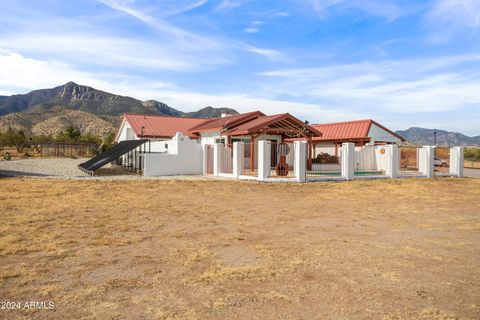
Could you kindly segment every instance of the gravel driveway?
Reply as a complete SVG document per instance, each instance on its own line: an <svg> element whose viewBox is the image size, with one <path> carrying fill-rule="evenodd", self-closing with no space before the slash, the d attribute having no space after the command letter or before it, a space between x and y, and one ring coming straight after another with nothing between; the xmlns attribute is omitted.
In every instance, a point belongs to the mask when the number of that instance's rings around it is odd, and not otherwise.
<svg viewBox="0 0 480 320"><path fill-rule="evenodd" d="M79 178L89 176L76 167L81 163L86 162L86 158L73 159L67 158L27 158L29 159L24 159L8 161L0 161L0 175L13 176L25 176L48 177Z"/></svg>
<svg viewBox="0 0 480 320"><path fill-rule="evenodd" d="M77 166L82 163L88 160L88 158L71 159L69 158L29 158L20 160L4 161L0 161L0 176L31 177L35 177L59 179L104 179L113 180L124 179L132 180L144 178L121 168L102 168L96 171L96 175L92 177L80 170ZM165 177L145 178L148 179L154 179L165 180L174 179L191 180L206 179L202 176L173 176L169 177Z"/></svg>

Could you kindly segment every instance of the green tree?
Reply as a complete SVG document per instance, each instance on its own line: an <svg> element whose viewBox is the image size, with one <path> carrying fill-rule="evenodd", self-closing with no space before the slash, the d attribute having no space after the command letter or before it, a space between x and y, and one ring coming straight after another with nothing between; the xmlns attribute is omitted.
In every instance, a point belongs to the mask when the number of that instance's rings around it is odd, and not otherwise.
<svg viewBox="0 0 480 320"><path fill-rule="evenodd" d="M16 148L17 152L21 153L28 142L27 138L22 130L16 131L9 127L7 131L1 135L1 141L2 145L10 146L14 146Z"/></svg>
<svg viewBox="0 0 480 320"><path fill-rule="evenodd" d="M69 140L73 140L76 142L78 138L82 137L80 131L76 128L72 126L70 126L66 129L65 134L65 135Z"/></svg>

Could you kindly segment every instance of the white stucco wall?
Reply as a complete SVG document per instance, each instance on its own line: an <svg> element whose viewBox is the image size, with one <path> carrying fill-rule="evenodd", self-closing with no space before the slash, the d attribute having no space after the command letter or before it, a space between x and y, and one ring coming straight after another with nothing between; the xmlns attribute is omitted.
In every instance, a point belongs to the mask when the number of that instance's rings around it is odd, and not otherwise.
<svg viewBox="0 0 480 320"><path fill-rule="evenodd" d="M138 140L138 137L134 134L133 130L127 121L125 121L123 125L119 134L117 142L128 140ZM127 133L128 131L128 135Z"/></svg>
<svg viewBox="0 0 480 320"><path fill-rule="evenodd" d="M363 147L359 150L355 150L355 167L354 165L355 170L376 170L377 166L376 162L375 147L376 146L372 146L368 145Z"/></svg>
<svg viewBox="0 0 480 320"><path fill-rule="evenodd" d="M369 144L374 144L376 140L377 141L386 142L392 142L397 143L401 142L401 140L387 131L377 126L376 124L372 123L372 125L368 134L368 136L371 140Z"/></svg>
<svg viewBox="0 0 480 320"><path fill-rule="evenodd" d="M390 170L391 163L392 151L388 146L376 146L375 149L376 166L376 170L387 172ZM382 151L383 149L383 153L382 155Z"/></svg>
<svg viewBox="0 0 480 320"><path fill-rule="evenodd" d="M169 143L168 153L164 154L157 153L147 154L144 155L145 160L144 167L144 177L190 174L203 174L203 155L201 142L197 140L192 140L178 132Z"/></svg>

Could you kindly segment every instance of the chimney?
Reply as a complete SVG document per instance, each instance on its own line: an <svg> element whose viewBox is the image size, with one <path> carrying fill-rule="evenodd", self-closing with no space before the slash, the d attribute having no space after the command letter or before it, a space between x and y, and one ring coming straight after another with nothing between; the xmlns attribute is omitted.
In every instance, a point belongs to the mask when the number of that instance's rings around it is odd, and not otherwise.
<svg viewBox="0 0 480 320"><path fill-rule="evenodd" d="M233 115L230 113L226 112L222 112L221 114L221 118L223 118Z"/></svg>

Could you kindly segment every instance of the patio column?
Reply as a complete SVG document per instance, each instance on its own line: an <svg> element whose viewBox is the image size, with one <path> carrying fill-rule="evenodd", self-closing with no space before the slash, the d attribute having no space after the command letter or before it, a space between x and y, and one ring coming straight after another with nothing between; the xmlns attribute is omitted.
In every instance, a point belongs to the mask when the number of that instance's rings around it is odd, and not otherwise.
<svg viewBox="0 0 480 320"><path fill-rule="evenodd" d="M203 148L203 175L206 175L208 170L208 145L204 145Z"/></svg>
<svg viewBox="0 0 480 320"><path fill-rule="evenodd" d="M434 176L434 155L435 147L433 146L425 146L420 149L419 160L419 171L428 178L433 178Z"/></svg>
<svg viewBox="0 0 480 320"><path fill-rule="evenodd" d="M390 144L392 145L388 145L390 153L389 152L388 167L387 165L388 171L385 173L391 178L396 178L398 177L399 163L399 154L398 145L394 144Z"/></svg>
<svg viewBox="0 0 480 320"><path fill-rule="evenodd" d="M212 146L214 147L213 171L213 175L215 176L219 176L220 171L221 167L221 163L223 152L224 145L220 143L216 143Z"/></svg>
<svg viewBox="0 0 480 320"><path fill-rule="evenodd" d="M450 169L449 167L450 174L456 176L460 178L464 176L463 168L464 166L464 147L459 146L457 147L452 147L450 150Z"/></svg>
<svg viewBox="0 0 480 320"><path fill-rule="evenodd" d="M239 178L239 176L243 173L242 171L244 160L244 143L242 142L234 142L233 145L233 174L234 178Z"/></svg>
<svg viewBox="0 0 480 320"><path fill-rule="evenodd" d="M265 180L269 177L271 168L271 143L272 142L263 140L258 142L258 178L261 182Z"/></svg>
<svg viewBox="0 0 480 320"><path fill-rule="evenodd" d="M343 143L342 146L341 169L341 173L342 177L346 180L353 180L354 178L355 155L355 144L350 142L348 143Z"/></svg>
<svg viewBox="0 0 480 320"><path fill-rule="evenodd" d="M307 142L303 141L295 141L294 144L294 164L295 178L297 182L305 182L306 180L307 148Z"/></svg>

